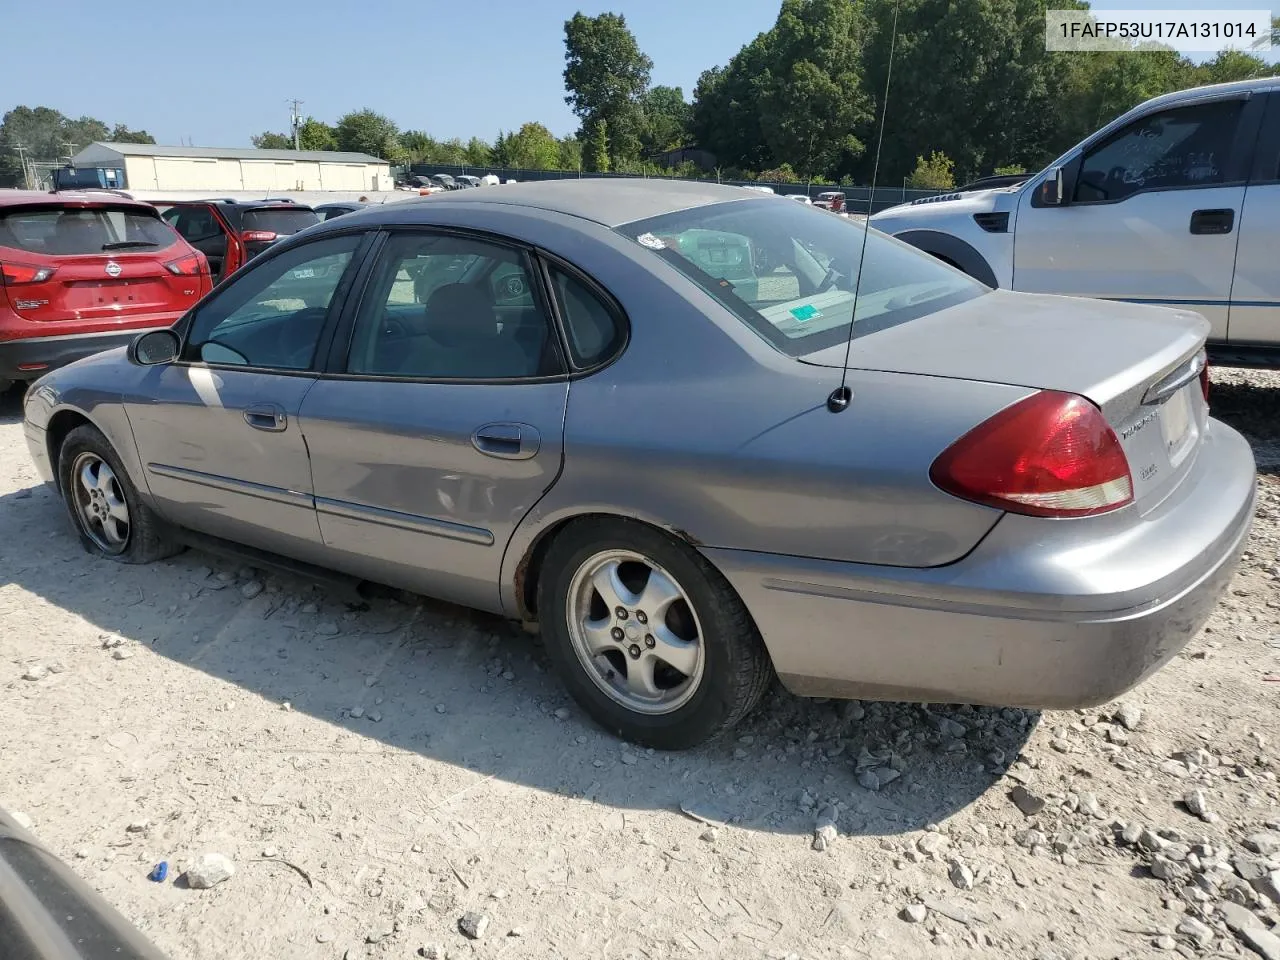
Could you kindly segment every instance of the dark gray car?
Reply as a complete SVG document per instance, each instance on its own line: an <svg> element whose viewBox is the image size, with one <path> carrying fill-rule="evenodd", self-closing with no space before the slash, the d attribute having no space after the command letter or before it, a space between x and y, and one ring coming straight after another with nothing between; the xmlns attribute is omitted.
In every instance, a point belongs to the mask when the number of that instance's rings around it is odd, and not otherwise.
<svg viewBox="0 0 1280 960"><path fill-rule="evenodd" d="M574 180L453 193L350 213L282 243L195 307L174 331L150 332L131 347L77 363L40 380L27 396L25 432L35 463L59 488L87 548L132 563L162 558L193 532L540 624L548 652L575 698L606 727L659 748L689 746L733 724L754 706L775 674L798 694L1058 707L1098 704L1134 685L1174 655L1198 629L1229 580L1249 530L1255 483L1252 453L1240 435L1208 417L1203 349L1208 323L1192 312L992 290L924 253L873 231L851 222L781 198L696 182Z"/></svg>

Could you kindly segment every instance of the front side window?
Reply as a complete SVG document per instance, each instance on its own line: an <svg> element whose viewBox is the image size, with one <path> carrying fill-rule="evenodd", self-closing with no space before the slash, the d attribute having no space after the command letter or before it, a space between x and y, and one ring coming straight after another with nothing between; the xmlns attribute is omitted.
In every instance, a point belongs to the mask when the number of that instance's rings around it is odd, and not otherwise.
<svg viewBox="0 0 1280 960"><path fill-rule="evenodd" d="M546 314L533 295L531 262L523 251L487 241L448 235L415 233L395 235L388 242L371 277L353 333L347 368L351 374L423 379L511 379L555 375L563 369Z"/></svg>
<svg viewBox="0 0 1280 960"><path fill-rule="evenodd" d="M988 288L924 253L873 230L866 236L859 283L859 262L864 240L864 221L838 217L810 206L762 198L712 204L621 226L619 232L680 270L776 347L792 356L802 356L843 342L850 336L863 337L984 294Z"/></svg>
<svg viewBox="0 0 1280 960"><path fill-rule="evenodd" d="M360 235L346 235L305 244L248 270L195 313L184 352L184 359L209 363L303 371L312 367L319 338L336 292L360 242Z"/></svg>
<svg viewBox="0 0 1280 960"><path fill-rule="evenodd" d="M174 232L154 212L131 207L114 207L108 206L79 208L49 205L42 207L16 208L0 214L0 247L54 256L78 256L107 253L166 249L178 242Z"/></svg>
<svg viewBox="0 0 1280 960"><path fill-rule="evenodd" d="M1244 104L1240 99L1194 105L1163 111L1138 119L1090 149L1084 156L1074 196L1075 202L1116 202L1139 191L1213 185L1225 182L1236 131Z"/></svg>

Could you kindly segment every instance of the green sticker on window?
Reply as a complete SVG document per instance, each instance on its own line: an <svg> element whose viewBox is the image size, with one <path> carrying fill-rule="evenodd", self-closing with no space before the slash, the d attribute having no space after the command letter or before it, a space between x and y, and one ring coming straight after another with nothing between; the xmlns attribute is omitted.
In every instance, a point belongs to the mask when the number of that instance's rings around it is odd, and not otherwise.
<svg viewBox="0 0 1280 960"><path fill-rule="evenodd" d="M805 322L818 317L822 316L821 312L815 307L811 305L802 305L802 306L794 308L789 311L794 318L800 322Z"/></svg>

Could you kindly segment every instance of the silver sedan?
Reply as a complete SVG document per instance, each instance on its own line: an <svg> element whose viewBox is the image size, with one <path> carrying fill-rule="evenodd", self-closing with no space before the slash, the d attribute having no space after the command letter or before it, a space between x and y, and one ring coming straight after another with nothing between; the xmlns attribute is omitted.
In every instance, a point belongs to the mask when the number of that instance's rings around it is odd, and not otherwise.
<svg viewBox="0 0 1280 960"><path fill-rule="evenodd" d="M567 688L600 723L630 739L663 748L687 747L728 728L754 707L775 677L797 694L1064 708L1101 703L1139 682L1175 654L1197 630L1231 577L1251 523L1255 475L1250 449L1236 432L1207 416L1204 319L1192 312L992 290L913 248L811 207L730 187L680 182L579 180L454 193L354 212L291 237L209 295L175 326L40 379L25 399L25 432L35 463L58 488L86 548L127 563L157 560L190 543L256 550L536 623Z"/></svg>

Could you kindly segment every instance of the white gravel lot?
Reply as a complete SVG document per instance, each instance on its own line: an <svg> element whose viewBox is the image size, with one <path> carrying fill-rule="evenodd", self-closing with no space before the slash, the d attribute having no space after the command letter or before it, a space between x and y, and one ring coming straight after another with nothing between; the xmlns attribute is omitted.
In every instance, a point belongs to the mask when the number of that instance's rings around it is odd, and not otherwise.
<svg viewBox="0 0 1280 960"><path fill-rule="evenodd" d="M0 806L27 814L37 835L176 960L400 957L605 958L826 958L1005 957L1109 960L1163 955L1280 957L1280 939L1266 931L1280 913L1280 476L1280 376L1217 370L1214 408L1248 434L1266 471L1249 556L1207 628L1175 661L1128 697L1124 724L1108 709L1060 713L804 701L777 691L735 735L688 754L640 752L597 730L566 698L533 639L504 622L426 601L351 607L327 588L190 552L152 567L123 567L83 553L54 494L38 484L22 442L17 396L0 397ZM889 750L902 776L875 793L858 784L857 759ZM235 873L205 890L176 879L208 853L230 858ZM711 827L680 812L683 803L730 822ZM814 828L835 815L826 851L814 850ZM169 863L169 880L157 884L146 877L157 861ZM218 876L216 857L191 875Z"/></svg>

